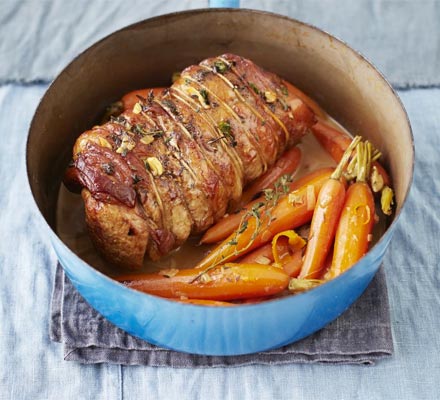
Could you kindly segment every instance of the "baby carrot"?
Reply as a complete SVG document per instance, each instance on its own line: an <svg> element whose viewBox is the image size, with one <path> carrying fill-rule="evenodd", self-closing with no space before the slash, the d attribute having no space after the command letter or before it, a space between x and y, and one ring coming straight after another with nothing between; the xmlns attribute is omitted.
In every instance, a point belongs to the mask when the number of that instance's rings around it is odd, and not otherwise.
<svg viewBox="0 0 440 400"><path fill-rule="evenodd" d="M273 188L276 181L282 176L288 174L293 174L297 169L300 163L302 154L300 148L294 147L285 152L277 161L273 167L271 168L264 174L255 180L246 190L243 194L237 207L240 208L250 202L254 197L258 193L265 189Z"/></svg>
<svg viewBox="0 0 440 400"><path fill-rule="evenodd" d="M154 96L158 96L162 93L165 88L166 87L154 87L156 88L151 88L135 90L126 94L122 97L123 110L131 110L139 100L139 96L147 99L151 91L152 92Z"/></svg>
<svg viewBox="0 0 440 400"><path fill-rule="evenodd" d="M264 202L264 195L244 207L244 209L239 212L231 214L223 218L205 232L200 242L203 244L209 244L216 243L227 238L229 236L239 227L243 218L252 208L260 203ZM289 188L290 191L294 191L302 187L325 181L331 174L334 170L331 168L322 168L304 176L294 182L290 183Z"/></svg>
<svg viewBox="0 0 440 400"><path fill-rule="evenodd" d="M260 297L276 294L287 288L289 281L289 276L280 268L257 264L238 264L229 263L204 271L199 269L167 270L158 273L146 274L132 274L118 277L117 280L130 288L158 296L170 298L181 298L211 300L219 301Z"/></svg>
<svg viewBox="0 0 440 400"><path fill-rule="evenodd" d="M336 129L320 120L312 126L311 130L313 134L322 146L330 155L336 162L340 161L345 151L352 141L350 137L346 134Z"/></svg>
<svg viewBox="0 0 440 400"><path fill-rule="evenodd" d="M351 142L351 138L346 134L334 128L320 120L312 126L311 130L314 136L327 151L336 162L340 161L345 151ZM384 186L390 186L391 179L388 174L381 164L376 161L373 161L372 166L377 170L378 178L382 181L379 190Z"/></svg>
<svg viewBox="0 0 440 400"><path fill-rule="evenodd" d="M337 229L335 239L333 259L331 265L327 278L332 279L351 267L354 264L367 252L374 224L375 206L374 197L369 185L366 181L369 175L371 156L371 144L367 142L358 144L357 151L358 173L356 182L350 186L347 192L343 209Z"/></svg>
<svg viewBox="0 0 440 400"><path fill-rule="evenodd" d="M345 195L345 189L343 183L335 178L330 178L323 186L318 196L316 208L312 220L309 239L302 268L299 277L301 279L313 279L320 275L324 261L332 243L342 207Z"/></svg>
<svg viewBox="0 0 440 400"><path fill-rule="evenodd" d="M345 186L340 179L353 150L361 138L357 136L348 147L336 169L329 179L323 184L318 196L311 223L308 244L305 252L303 264L299 275L299 279L315 279L319 276L323 269L325 260L333 242L337 226L344 202L345 194Z"/></svg>

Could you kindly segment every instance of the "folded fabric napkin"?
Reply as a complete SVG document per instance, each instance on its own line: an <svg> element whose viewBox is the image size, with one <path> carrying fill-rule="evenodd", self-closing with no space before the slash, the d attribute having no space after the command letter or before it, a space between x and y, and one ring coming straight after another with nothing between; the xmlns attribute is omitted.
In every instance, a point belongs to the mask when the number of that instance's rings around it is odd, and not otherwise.
<svg viewBox="0 0 440 400"><path fill-rule="evenodd" d="M64 360L86 363L113 363L127 365L165 366L186 368L191 367L220 367L259 364L273 365L295 363L373 364L379 359L393 354L393 346L386 283L383 271L379 270L372 282L365 292L343 315L320 331L298 342L273 350L248 355L232 356L207 356L182 353L158 347L128 334L109 322L91 307L79 294L65 275L62 267L58 264L56 274L52 302L50 334L52 340L64 344Z"/></svg>

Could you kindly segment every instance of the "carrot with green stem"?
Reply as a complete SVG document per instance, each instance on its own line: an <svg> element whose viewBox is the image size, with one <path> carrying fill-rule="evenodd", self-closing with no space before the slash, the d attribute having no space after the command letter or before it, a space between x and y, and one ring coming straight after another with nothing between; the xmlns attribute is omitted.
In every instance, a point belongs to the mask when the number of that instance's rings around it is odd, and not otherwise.
<svg viewBox="0 0 440 400"><path fill-rule="evenodd" d="M341 180L344 170L348 163L352 153L356 146L360 142L360 137L355 137L347 149L340 162L331 176L322 186L317 198L316 204L311 223L308 242L301 271L299 275L299 279L315 279L319 277L324 267L324 263L333 241L341 212L343 207L345 196L345 185Z"/></svg>
<svg viewBox="0 0 440 400"><path fill-rule="evenodd" d="M259 298L279 293L288 287L289 277L281 268L257 264L239 264L227 263L204 272L199 269L165 270L158 273L144 274L132 274L118 277L117 280L130 288L154 295L169 298L197 299L219 301L240 299Z"/></svg>
<svg viewBox="0 0 440 400"><path fill-rule="evenodd" d="M293 147L285 152L277 161L272 168L271 168L265 173L254 181L246 190L243 194L236 208L240 208L247 204L259 193L265 189L273 188L276 181L284 175L288 174L291 175L296 171L301 161L302 153L298 147Z"/></svg>
<svg viewBox="0 0 440 400"><path fill-rule="evenodd" d="M239 227L243 220L251 211L253 207L263 208L265 203L265 196L263 195L246 206L239 212L227 215L206 231L201 240L200 243L207 244L217 243L227 238L235 232ZM293 182L288 185L288 190L293 191L310 186L320 185L330 176L333 171L333 168L322 168L306 175ZM286 229L293 228L288 226L287 225ZM300 225L294 224L295 228Z"/></svg>
<svg viewBox="0 0 440 400"><path fill-rule="evenodd" d="M321 120L318 120L318 122L312 126L311 130L314 136L327 151L336 162L340 161L345 151L350 144L352 140L348 135L332 127ZM373 156L372 168L371 169L373 190L377 192L381 191L383 187L390 186L391 179L386 171L381 164L373 159L378 155Z"/></svg>
<svg viewBox="0 0 440 400"><path fill-rule="evenodd" d="M357 175L356 182L351 185L347 191L343 208L337 229L335 239L332 263L326 278L331 279L339 275L348 269L354 264L367 252L370 241L375 219L375 203L373 193L367 181L370 174L372 153L373 151L371 143L367 142L357 144Z"/></svg>

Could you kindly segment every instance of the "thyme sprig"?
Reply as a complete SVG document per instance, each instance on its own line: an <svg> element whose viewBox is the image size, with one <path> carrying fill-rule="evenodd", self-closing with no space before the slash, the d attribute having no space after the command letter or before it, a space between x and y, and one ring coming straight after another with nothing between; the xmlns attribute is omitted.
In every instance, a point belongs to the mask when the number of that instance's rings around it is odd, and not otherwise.
<svg viewBox="0 0 440 400"><path fill-rule="evenodd" d="M210 140L207 142L211 145L223 139L227 140L231 145L232 147L236 147L238 143L237 142L233 133L232 132L231 126L228 120L223 120L218 124L218 128L222 135L222 136Z"/></svg>
<svg viewBox="0 0 440 400"><path fill-rule="evenodd" d="M292 181L291 175L287 174L280 177L274 184L274 189L265 189L263 192L264 196L264 200L253 205L250 210L245 213L242 218L239 226L234 236L229 243L231 245L238 245L238 236L242 234L249 228L249 219L253 217L256 221L255 227L248 244L242 249L234 251L234 255L238 255L246 251L253 243L258 235L261 231L263 217L269 227L273 219L271 211L278 203L281 197L290 192L290 184Z"/></svg>
<svg viewBox="0 0 440 400"><path fill-rule="evenodd" d="M233 251L226 257L219 252L219 256L214 260L212 264L202 270L190 283L196 282L202 275L208 272L234 257L242 255L252 246L258 235L262 233L263 226L269 227L273 220L271 210L276 206L281 197L289 193L290 189L289 183L293 180L290 175L284 175L275 182L273 189L267 189L263 191L265 199L256 203L242 216L239 226L229 241L223 243L222 248L226 248L230 246L236 246ZM242 248L238 249L240 242L240 236L252 228L252 232L249 231L250 237L248 242Z"/></svg>
<svg viewBox="0 0 440 400"><path fill-rule="evenodd" d="M226 72L230 69L230 66L225 63L224 61L220 60L216 60L214 63L214 70L219 73L222 74L223 74Z"/></svg>

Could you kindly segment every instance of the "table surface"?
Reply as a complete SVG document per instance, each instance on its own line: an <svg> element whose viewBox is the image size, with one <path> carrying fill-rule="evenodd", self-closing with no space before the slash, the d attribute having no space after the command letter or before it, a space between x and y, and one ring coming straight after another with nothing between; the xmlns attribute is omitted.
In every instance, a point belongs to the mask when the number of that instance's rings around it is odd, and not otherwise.
<svg viewBox="0 0 440 400"><path fill-rule="evenodd" d="M48 335L50 298L55 269L56 258L47 239L39 230L39 220L33 212L26 182L24 151L28 127L36 107L50 80L74 55L105 34L134 21L169 11L207 6L206 1L153 1L136 14L130 10L116 18L126 7L127 2L76 2L85 9L59 5L66 2L3 1L0 7L0 37L11 39L0 41L0 133L2 148L0 159L0 319L0 399L136 399L140 398L221 399L434 399L440 398L440 278L439 274L440 190L440 132L440 31L429 41L423 41L426 32L440 29L432 25L440 16L440 3L433 1L326 1L294 2L242 1L242 6L275 11L313 23L334 33L368 55L393 82L408 112L414 133L416 152L414 184L384 262L388 285L395 350L394 356L370 367L319 365L252 366L232 368L176 369L169 368L125 367L114 365L83 365L64 361L61 345L50 342ZM384 44L390 44L386 51L377 50Z"/></svg>

